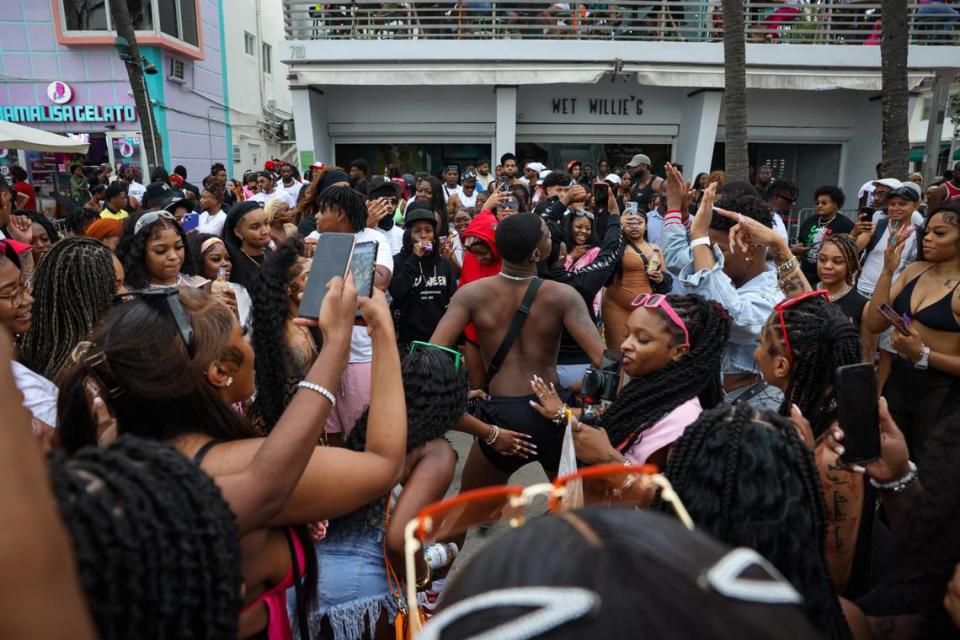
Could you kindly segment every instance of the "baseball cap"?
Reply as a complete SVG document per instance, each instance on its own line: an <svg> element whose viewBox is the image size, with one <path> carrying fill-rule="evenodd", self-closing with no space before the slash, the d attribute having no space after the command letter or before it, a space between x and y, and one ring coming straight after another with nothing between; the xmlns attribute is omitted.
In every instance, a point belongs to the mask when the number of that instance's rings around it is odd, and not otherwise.
<svg viewBox="0 0 960 640"><path fill-rule="evenodd" d="M617 175L612 173L607 175L604 179L604 181L614 185L621 185L621 178Z"/></svg>
<svg viewBox="0 0 960 640"><path fill-rule="evenodd" d="M885 179L875 180L872 185L883 185L888 187L894 190L901 188L903 184L900 180L893 178L883 178Z"/></svg>
<svg viewBox="0 0 960 640"><path fill-rule="evenodd" d="M554 173L550 170L546 170L542 172L541 172L537 183L538 185L542 185L544 181L545 178L552 173Z"/></svg>
<svg viewBox="0 0 960 640"><path fill-rule="evenodd" d="M372 200L381 197L393 197L398 195L400 191L400 186L382 176L378 176L370 180L368 192L368 199Z"/></svg>
<svg viewBox="0 0 960 640"><path fill-rule="evenodd" d="M582 167L582 162L579 160L572 160L567 163L567 172L571 171L573 167L578 165Z"/></svg>
<svg viewBox="0 0 960 640"><path fill-rule="evenodd" d="M152 182L146 187L144 196L142 199L142 204L144 207L151 206L156 203L161 202L165 199L166 195L171 189L169 185L163 182Z"/></svg>
<svg viewBox="0 0 960 640"><path fill-rule="evenodd" d="M171 213L173 213L177 208L182 207L186 208L191 212L193 209L193 205L191 201L187 199L182 191L172 190L164 197L161 204L161 208Z"/></svg>
<svg viewBox="0 0 960 640"><path fill-rule="evenodd" d="M418 221L427 221L432 223L436 228L437 224L436 216L428 203L420 201L415 201L407 207L405 214L404 223L405 228Z"/></svg>
<svg viewBox="0 0 960 640"><path fill-rule="evenodd" d="M922 198L922 191L921 187L917 183L910 181L906 181L902 183L902 188L906 188L910 189L916 193L918 203Z"/></svg>
<svg viewBox="0 0 960 640"><path fill-rule="evenodd" d="M650 159L647 155L643 154L637 154L625 165L630 168L634 168L642 164L648 166L652 164Z"/></svg>
<svg viewBox="0 0 960 640"><path fill-rule="evenodd" d="M472 182L477 182L477 175L473 172L468 172L463 175L461 179L461 183Z"/></svg>
<svg viewBox="0 0 960 640"><path fill-rule="evenodd" d="M916 203L920 201L920 197L919 193L909 186L905 185L890 191L887 195L887 200L897 197L903 198L905 200Z"/></svg>
<svg viewBox="0 0 960 640"><path fill-rule="evenodd" d="M546 170L546 166L541 163L537 162L531 162L526 164L524 168L536 171L539 174Z"/></svg>

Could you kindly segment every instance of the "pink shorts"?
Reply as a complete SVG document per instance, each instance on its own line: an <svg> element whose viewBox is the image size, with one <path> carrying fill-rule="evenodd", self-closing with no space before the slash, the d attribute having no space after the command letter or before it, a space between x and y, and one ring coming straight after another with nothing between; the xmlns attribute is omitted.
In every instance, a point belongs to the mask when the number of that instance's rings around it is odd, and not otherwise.
<svg viewBox="0 0 960 640"><path fill-rule="evenodd" d="M326 428L328 433L342 433L345 439L353 428L357 421L369 406L371 395L371 378L372 362L363 363L349 363L344 371L339 389L336 395L337 403L328 417Z"/></svg>

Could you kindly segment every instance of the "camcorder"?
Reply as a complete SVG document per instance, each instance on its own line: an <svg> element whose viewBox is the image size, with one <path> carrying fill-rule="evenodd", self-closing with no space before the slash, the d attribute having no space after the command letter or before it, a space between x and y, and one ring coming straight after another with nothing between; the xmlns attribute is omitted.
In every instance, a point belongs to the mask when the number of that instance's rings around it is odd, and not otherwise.
<svg viewBox="0 0 960 640"><path fill-rule="evenodd" d="M587 370L582 381L581 392L583 407L582 423L591 424L596 423L597 413L591 408L599 405L604 410L614 400L618 392L621 378L623 354L620 350L604 350L602 362L599 368L591 366Z"/></svg>

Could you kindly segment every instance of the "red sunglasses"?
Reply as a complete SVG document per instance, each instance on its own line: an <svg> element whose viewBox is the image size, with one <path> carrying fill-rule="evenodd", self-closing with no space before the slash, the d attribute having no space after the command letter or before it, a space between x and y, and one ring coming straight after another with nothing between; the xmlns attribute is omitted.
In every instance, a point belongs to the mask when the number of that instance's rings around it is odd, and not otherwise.
<svg viewBox="0 0 960 640"><path fill-rule="evenodd" d="M779 320L782 337L788 352L788 359L792 365L794 358L794 353L791 345L789 339L783 312L804 300L817 297L822 297L828 302L830 302L829 293L827 290L816 290L803 293L795 297L785 299L774 307Z"/></svg>

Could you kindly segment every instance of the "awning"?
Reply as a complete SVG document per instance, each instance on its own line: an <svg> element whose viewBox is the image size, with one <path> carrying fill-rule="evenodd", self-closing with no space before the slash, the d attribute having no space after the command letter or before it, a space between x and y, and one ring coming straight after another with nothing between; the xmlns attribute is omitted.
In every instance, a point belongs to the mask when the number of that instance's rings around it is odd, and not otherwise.
<svg viewBox="0 0 960 640"><path fill-rule="evenodd" d="M347 64L334 64L303 69L299 68L290 75L297 77L294 85L352 85L389 86L448 85L452 82L448 74L456 73L456 85L526 85L570 83L581 84L596 84L605 73L612 71L612 64L574 65L555 66L539 64L524 66L499 66L491 64L435 65L423 64L388 67L381 65Z"/></svg>
<svg viewBox="0 0 960 640"><path fill-rule="evenodd" d="M780 68L747 67L746 84L748 89L825 90L844 89L878 91L882 88L881 70L788 69ZM623 73L637 73L638 83L643 85L689 87L722 89L724 85L724 71L722 66L687 65L633 64L623 64ZM911 90L921 84L925 78L932 76L933 72L909 72L908 85Z"/></svg>
<svg viewBox="0 0 960 640"><path fill-rule="evenodd" d="M924 157L924 148L920 147L915 147L910 150L908 158L908 162L922 162Z"/></svg>
<svg viewBox="0 0 960 640"><path fill-rule="evenodd" d="M952 159L952 160L957 161L955 160L960 160L960 148L957 148L954 152Z"/></svg>
<svg viewBox="0 0 960 640"><path fill-rule="evenodd" d="M72 153L86 153L89 147L89 143L83 143L68 137L8 121L0 121L0 148L8 148L25 150Z"/></svg>

